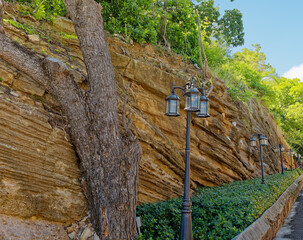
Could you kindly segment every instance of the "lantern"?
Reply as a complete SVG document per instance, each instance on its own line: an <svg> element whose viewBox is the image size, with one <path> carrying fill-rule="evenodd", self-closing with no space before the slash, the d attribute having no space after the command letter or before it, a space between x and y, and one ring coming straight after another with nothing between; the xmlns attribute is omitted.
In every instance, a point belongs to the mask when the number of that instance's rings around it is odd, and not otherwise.
<svg viewBox="0 0 303 240"><path fill-rule="evenodd" d="M195 112L199 111L200 105L200 103L199 98L200 94L199 90L195 87L195 83L194 76L192 78L192 82L185 85L184 95L185 97L185 106L184 110L188 112Z"/></svg>
<svg viewBox="0 0 303 240"><path fill-rule="evenodd" d="M174 117L179 116L180 116L179 112L180 102L180 98L174 93L174 89L171 94L165 98L166 102L166 111L165 115Z"/></svg>
<svg viewBox="0 0 303 240"><path fill-rule="evenodd" d="M205 118L210 117L209 112L209 100L207 96L205 96L204 91L204 83L202 86L202 94L200 98L200 108L199 112L196 113L196 117L203 118Z"/></svg>
<svg viewBox="0 0 303 240"><path fill-rule="evenodd" d="M281 151L282 153L285 149L283 145L281 143L280 146Z"/></svg>
<svg viewBox="0 0 303 240"><path fill-rule="evenodd" d="M274 148L274 152L276 152L277 154L278 150L277 144Z"/></svg>
<svg viewBox="0 0 303 240"><path fill-rule="evenodd" d="M263 146L267 146L268 145L268 141L266 137L262 134L259 136L260 145Z"/></svg>
<svg viewBox="0 0 303 240"><path fill-rule="evenodd" d="M199 97L200 93L198 89L194 87L194 85L193 84L185 86L187 87L184 94L185 98L185 106L184 110L187 111L191 112L195 112L199 111L200 104L199 103Z"/></svg>
<svg viewBox="0 0 303 240"><path fill-rule="evenodd" d="M257 145L257 141L254 135L252 135L252 137L250 141L250 146L252 147L256 147Z"/></svg>

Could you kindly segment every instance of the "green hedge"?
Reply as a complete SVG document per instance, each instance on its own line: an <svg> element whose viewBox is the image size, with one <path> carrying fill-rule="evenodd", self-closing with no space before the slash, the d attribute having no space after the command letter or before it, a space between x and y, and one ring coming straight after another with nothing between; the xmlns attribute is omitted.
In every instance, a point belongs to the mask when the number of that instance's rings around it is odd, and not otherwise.
<svg viewBox="0 0 303 240"><path fill-rule="evenodd" d="M192 197L193 206L192 204L193 235L194 239L230 239L234 237L242 231L261 215L264 211L274 203L285 190L303 172L300 168L293 171L286 171L284 175L278 174L266 176L266 184L262 185L260 179L255 179L243 181L239 181L223 185L219 187L206 187L198 189L197 195ZM173 199L169 201L138 205L137 210L137 215L141 217L142 225L141 229L142 233L139 239L151 240L153 239L166 240L178 239L181 217L182 199Z"/></svg>

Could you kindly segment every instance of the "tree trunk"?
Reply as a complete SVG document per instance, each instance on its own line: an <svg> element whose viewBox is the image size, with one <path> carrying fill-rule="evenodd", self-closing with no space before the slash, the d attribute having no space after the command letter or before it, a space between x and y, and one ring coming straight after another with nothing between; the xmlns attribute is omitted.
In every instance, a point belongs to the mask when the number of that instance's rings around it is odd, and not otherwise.
<svg viewBox="0 0 303 240"><path fill-rule="evenodd" d="M86 92L78 87L74 80L70 71L64 63L49 57L42 59L32 52L20 46L0 32L0 57L8 63L27 74L45 88L59 102L69 121L71 138L80 159L80 165L86 184L89 208L91 212L91 219L100 239L134 239L136 235L136 226L135 215L137 196L138 172L138 164L141 153L140 145L131 132L125 129L124 133L120 133L119 129L117 109L117 97L115 77L108 48L105 39L101 11L101 6L92 0L64 0L68 12L74 24L78 36L88 75L88 80L90 89Z"/></svg>
<svg viewBox="0 0 303 240"><path fill-rule="evenodd" d="M4 0L0 0L0 33L3 33L4 32L3 25L3 12L4 4Z"/></svg>

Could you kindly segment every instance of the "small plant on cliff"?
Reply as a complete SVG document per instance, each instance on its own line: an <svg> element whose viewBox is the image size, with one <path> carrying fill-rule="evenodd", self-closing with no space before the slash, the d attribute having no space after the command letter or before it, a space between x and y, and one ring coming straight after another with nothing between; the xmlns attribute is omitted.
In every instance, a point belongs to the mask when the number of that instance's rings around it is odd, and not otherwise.
<svg viewBox="0 0 303 240"><path fill-rule="evenodd" d="M239 181L217 187L206 187L198 189L196 196L192 196L192 201L193 235L194 239L231 239L242 231L255 220L269 207L274 203L285 190L303 172L300 168L292 172L288 170L285 175L277 174L266 177L266 185L262 185L260 179L256 179L243 181ZM182 199L173 199L168 201L148 204L143 204L137 207L137 215L141 216L142 224L142 235L141 239L149 240L178 239L181 216Z"/></svg>

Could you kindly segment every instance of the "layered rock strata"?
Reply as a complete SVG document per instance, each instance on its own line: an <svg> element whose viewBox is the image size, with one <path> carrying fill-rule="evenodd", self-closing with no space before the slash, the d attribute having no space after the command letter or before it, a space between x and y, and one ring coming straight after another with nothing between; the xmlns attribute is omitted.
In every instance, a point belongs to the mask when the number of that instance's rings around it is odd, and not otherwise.
<svg viewBox="0 0 303 240"><path fill-rule="evenodd" d="M86 202L79 183L80 172L78 168L76 155L69 140L65 118L58 105L49 94L26 75L0 60L0 76L1 80L0 103L0 213L25 218L38 218L67 224L80 219L86 215ZM169 118L164 115L165 97L170 94L172 83L182 86L193 76L197 76L202 73L191 64L175 54L153 46L126 43L119 36L107 39L116 73L118 90L120 96L119 109L121 117L125 92L124 85L130 84L126 114L132 113L131 118L134 123L130 126L141 143L143 151L139 174L139 202L152 202L182 196L183 192L185 136L186 130L186 113L182 110L179 118ZM229 95L225 83L218 79L212 79L214 89L210 96L211 117L206 119L198 119L192 116L191 125L191 186L193 190L198 186L213 186L237 180L259 177L261 173L258 149L251 149L249 145L251 133L263 133L269 138L270 146L264 148L264 165L266 174L272 174L280 171L280 161L278 155L273 152L273 146L278 143L286 144L280 131L268 110L255 100L245 103L234 102ZM74 34L69 20L59 18L52 26L45 23L43 28L50 41L38 35L29 35L5 22L6 34L23 45L41 54L56 57L74 69L75 80L83 89L88 89L85 79L86 74L78 42L75 38L62 38L63 34L51 30L55 28L59 31L71 31L69 37ZM20 21L27 22L41 29L40 24L30 17L20 17ZM290 165L289 157L285 155L285 167Z"/></svg>

